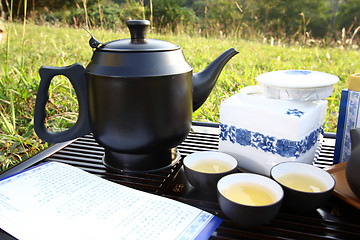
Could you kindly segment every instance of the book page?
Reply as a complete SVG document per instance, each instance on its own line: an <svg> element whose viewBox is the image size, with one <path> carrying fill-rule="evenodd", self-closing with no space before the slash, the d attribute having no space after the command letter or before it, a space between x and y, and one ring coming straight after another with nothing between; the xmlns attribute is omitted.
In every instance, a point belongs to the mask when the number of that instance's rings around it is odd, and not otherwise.
<svg viewBox="0 0 360 240"><path fill-rule="evenodd" d="M123 186L106 180L69 165L53 162L49 162L6 179L0 181L0 227L15 237L22 240L75 239L84 239L89 240L94 239L194 239L208 224L213 225L212 232L220 224L221 220L213 215L191 206L169 199Z"/></svg>

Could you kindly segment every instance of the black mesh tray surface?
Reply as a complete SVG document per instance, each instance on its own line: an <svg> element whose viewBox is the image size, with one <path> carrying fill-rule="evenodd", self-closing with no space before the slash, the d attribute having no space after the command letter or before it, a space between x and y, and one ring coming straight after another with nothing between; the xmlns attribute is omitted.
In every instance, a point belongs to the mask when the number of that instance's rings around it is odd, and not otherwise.
<svg viewBox="0 0 360 240"><path fill-rule="evenodd" d="M327 205L308 215L301 216L292 214L282 210L278 216L268 224L257 227L245 227L228 220L221 210L217 202L216 194L207 194L197 191L187 181L182 170L182 158L191 153L198 151L212 150L217 151L218 147L218 130L216 125L204 126L195 126L187 138L178 148L182 156L181 160L165 170L148 173L122 173L110 171L103 166L102 161L104 150L93 138L91 134L68 143L58 144L0 175L2 177L12 174L33 165L46 161L54 161L66 163L80 168L91 173L114 182L140 190L174 199L197 207L223 218L223 222L213 234L210 239L360 239L360 211L344 203L333 196ZM334 148L334 139L325 139L320 154L315 164L320 167L332 166L332 159ZM0 230L0 240L15 239Z"/></svg>

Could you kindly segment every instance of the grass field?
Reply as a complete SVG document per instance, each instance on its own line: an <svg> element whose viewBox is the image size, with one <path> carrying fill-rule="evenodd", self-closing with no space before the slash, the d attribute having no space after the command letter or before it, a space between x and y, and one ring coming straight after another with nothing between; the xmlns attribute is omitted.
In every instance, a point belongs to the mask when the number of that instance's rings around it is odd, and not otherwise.
<svg viewBox="0 0 360 240"><path fill-rule="evenodd" d="M92 51L88 44L89 36L84 30L80 29L12 23L7 25L7 38L0 46L0 151L0 169L5 169L49 146L38 139L33 130L33 112L37 89L40 79L37 70L43 65L64 66L79 62L86 66L91 59ZM334 47L325 47L309 46L305 44L285 44L277 42L273 43L260 38L246 40L230 37L214 37L208 38L178 34L160 35L149 33L147 37L166 40L181 46L188 61L193 67L195 72L202 70L221 53L230 47L234 47L240 53L229 61L220 76L215 88L203 106L193 116L194 120L219 122L219 108L222 101L239 91L242 87L256 84L256 76L265 72L286 69L305 69L326 72L339 76L341 80L335 87L333 95L329 98L328 111L325 131L336 132L337 119L341 90L346 87L346 81L349 75L360 72L360 51L356 45L350 45L334 44ZM63 77L57 77L53 80L50 92L51 101L47 105L48 116L47 125L55 130L70 126L76 119L77 105L76 98L68 80ZM92 34L102 42L129 37L127 30L117 32L100 29L92 29Z"/></svg>

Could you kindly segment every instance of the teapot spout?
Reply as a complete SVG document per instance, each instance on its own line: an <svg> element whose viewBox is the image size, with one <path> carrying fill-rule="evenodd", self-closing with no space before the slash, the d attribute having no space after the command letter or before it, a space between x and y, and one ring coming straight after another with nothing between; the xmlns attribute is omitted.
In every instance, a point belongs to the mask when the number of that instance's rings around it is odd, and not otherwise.
<svg viewBox="0 0 360 240"><path fill-rule="evenodd" d="M230 48L224 52L202 71L193 75L193 111L197 110L206 100L213 88L223 68L228 61L234 56L239 53L233 48Z"/></svg>

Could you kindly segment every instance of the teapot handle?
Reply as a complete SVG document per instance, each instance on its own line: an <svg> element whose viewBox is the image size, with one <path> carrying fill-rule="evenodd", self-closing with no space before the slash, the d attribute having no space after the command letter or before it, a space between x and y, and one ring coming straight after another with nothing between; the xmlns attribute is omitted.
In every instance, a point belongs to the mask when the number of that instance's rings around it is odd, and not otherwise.
<svg viewBox="0 0 360 240"><path fill-rule="evenodd" d="M79 62L72 65L64 67L60 67L42 66L39 70L39 72L41 79L38 90L36 99L34 115L34 129L39 138L50 143L55 143L67 141L80 137L91 132L89 120L89 112L86 82L85 69ZM77 121L73 127L61 132L53 132L45 128L46 109L45 109L49 96L48 92L51 81L56 75L65 75L70 81L75 90L79 105L79 115Z"/></svg>

